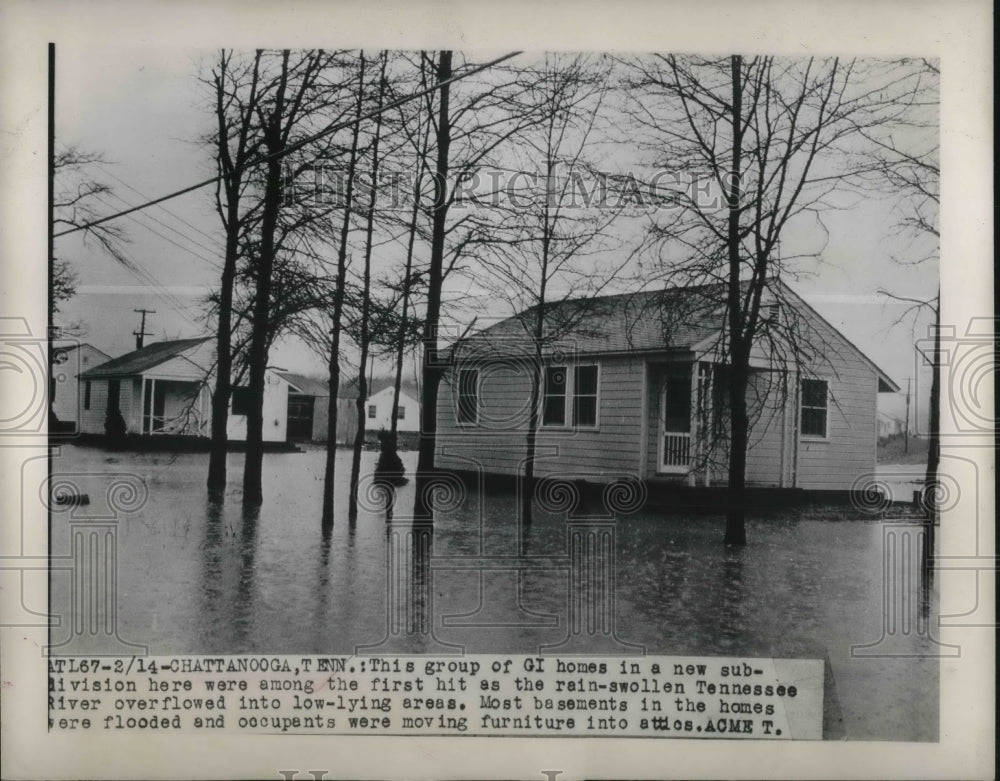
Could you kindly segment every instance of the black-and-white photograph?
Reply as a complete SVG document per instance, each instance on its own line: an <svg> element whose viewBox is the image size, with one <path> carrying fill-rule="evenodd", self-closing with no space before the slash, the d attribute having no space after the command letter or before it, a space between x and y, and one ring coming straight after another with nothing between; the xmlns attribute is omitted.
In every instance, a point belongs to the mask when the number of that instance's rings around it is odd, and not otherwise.
<svg viewBox="0 0 1000 781"><path fill-rule="evenodd" d="M488 654L576 660L559 670L594 672L586 660L679 657L816 661L816 734L825 741L940 742L942 668L963 656L940 632L954 609L942 603L942 517L977 512L977 465L942 445L942 392L965 354L941 314L942 63L936 53L789 52L463 47L337 48L112 44L100 52L68 38L47 46L49 191L48 328L39 353L49 380L30 413L47 433L48 454L20 469L20 492L38 494L47 514L47 603L23 606L46 614L50 675L61 659L331 656L472 659ZM49 720L73 717L61 679L50 679ZM605 694L564 707L616 710ZM504 734L505 719L487 715L471 727Z"/></svg>

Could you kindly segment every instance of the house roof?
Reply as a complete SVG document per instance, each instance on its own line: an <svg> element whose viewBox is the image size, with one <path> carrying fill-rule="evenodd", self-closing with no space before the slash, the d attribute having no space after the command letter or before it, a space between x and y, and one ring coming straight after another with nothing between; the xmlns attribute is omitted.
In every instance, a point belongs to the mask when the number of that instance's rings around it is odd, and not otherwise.
<svg viewBox="0 0 1000 781"><path fill-rule="evenodd" d="M209 337L175 340L154 343L105 362L82 373L80 377L84 379L120 378L138 375L175 357L207 341Z"/></svg>
<svg viewBox="0 0 1000 781"><path fill-rule="evenodd" d="M288 382L297 393L317 397L329 397L329 387L327 382L304 375L286 371L276 371L276 373Z"/></svg>
<svg viewBox="0 0 1000 781"><path fill-rule="evenodd" d="M67 355L73 351L79 349L88 348L106 359L110 359L110 355L89 343L72 343L74 344L58 345L53 347L53 359L61 355Z"/></svg>
<svg viewBox="0 0 1000 781"><path fill-rule="evenodd" d="M546 305L546 327L550 334L546 341L546 351L597 353L679 350L689 350L718 332L720 323L718 314L717 284L687 288L672 288L583 299L570 299ZM505 319L463 340L463 349L480 346L502 353L528 349L532 343L526 328L533 324L536 306Z"/></svg>
<svg viewBox="0 0 1000 781"><path fill-rule="evenodd" d="M367 397L370 398L388 388L394 387L394 377L376 377L369 382ZM339 398L355 399L357 395L357 376L341 383L338 394ZM401 393L405 394L416 400L420 398L417 386L411 381L403 380L401 384Z"/></svg>
<svg viewBox="0 0 1000 781"><path fill-rule="evenodd" d="M546 306L545 319L548 334L543 351L547 355L561 353L566 356L617 353L698 351L718 337L724 324L724 283L707 284L582 299L563 300ZM535 306L519 314L505 319L463 340L460 348L467 357L529 355L533 344L526 328L534 324ZM895 391L899 389L895 382L857 347L783 282L775 280L768 285L780 294L780 300L806 312L829 328L878 375L880 391ZM445 353L444 358L458 346L453 344Z"/></svg>

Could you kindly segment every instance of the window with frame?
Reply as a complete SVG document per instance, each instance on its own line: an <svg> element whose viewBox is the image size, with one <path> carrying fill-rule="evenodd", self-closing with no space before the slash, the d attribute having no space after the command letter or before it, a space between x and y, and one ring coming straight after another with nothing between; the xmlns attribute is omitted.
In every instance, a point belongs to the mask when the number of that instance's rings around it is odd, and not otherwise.
<svg viewBox="0 0 1000 781"><path fill-rule="evenodd" d="M231 414L246 416L249 412L251 405L251 392L248 386L236 386L232 388L232 397Z"/></svg>
<svg viewBox="0 0 1000 781"><path fill-rule="evenodd" d="M396 420L405 420L405 407L401 406L397 406Z"/></svg>
<svg viewBox="0 0 1000 781"><path fill-rule="evenodd" d="M375 419L377 416L377 405L368 405L368 410L367 414L369 419Z"/></svg>
<svg viewBox="0 0 1000 781"><path fill-rule="evenodd" d="M91 400L92 386L90 380L86 380L84 387L84 399L83 406L85 410L91 410Z"/></svg>
<svg viewBox="0 0 1000 781"><path fill-rule="evenodd" d="M826 380L808 379L802 379L800 390L800 398L801 420L800 427L802 436L809 437L826 438L828 434L828 384Z"/></svg>
<svg viewBox="0 0 1000 781"><path fill-rule="evenodd" d="M579 365L574 368L573 383L573 425L583 427L596 427L598 422L598 399L599 377L598 365Z"/></svg>
<svg viewBox="0 0 1000 781"><path fill-rule="evenodd" d="M544 373L542 419L542 426L564 426L566 422L567 366L546 366Z"/></svg>
<svg viewBox="0 0 1000 781"><path fill-rule="evenodd" d="M459 373L459 382L457 402L457 423L464 425L473 425L478 423L479 411L479 369L462 369Z"/></svg>

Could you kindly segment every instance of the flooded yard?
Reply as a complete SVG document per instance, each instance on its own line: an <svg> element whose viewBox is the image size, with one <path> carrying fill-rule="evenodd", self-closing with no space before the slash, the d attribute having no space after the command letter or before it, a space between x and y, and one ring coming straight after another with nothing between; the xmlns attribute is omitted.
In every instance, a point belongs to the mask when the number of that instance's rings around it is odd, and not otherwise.
<svg viewBox="0 0 1000 781"><path fill-rule="evenodd" d="M90 504L52 512L52 550L58 562L74 556L72 528L108 518L117 558L114 598L117 632L93 640L112 652L138 643L154 654L290 653L353 653L442 652L654 654L797 657L827 659L825 737L871 740L936 740L938 735L938 657L929 627L936 625L934 584L918 571L886 599L886 546L917 535L916 523L873 519L843 508L759 513L748 519L748 547L727 551L721 544L724 519L716 514L680 515L642 509L616 518L568 517L555 500L538 512L529 528L518 529L514 492L489 492L456 480L439 484L433 537L414 536L406 516L413 504L413 481L399 490L393 522L388 524L380 496L366 489L356 523L347 522L348 450L338 452L336 514L332 529L320 528L323 450L265 455L264 506L245 516L240 501L242 454L229 456L229 485L224 503L209 502L205 485L207 454L131 454L67 445L53 461L53 481L71 484L90 496ZM74 590L69 570L53 568L52 611L69 616ZM51 632L57 652L76 653L86 644L76 623L64 621ZM362 473L370 473L377 454L365 452ZM412 474L416 453L403 453L404 464Z"/></svg>

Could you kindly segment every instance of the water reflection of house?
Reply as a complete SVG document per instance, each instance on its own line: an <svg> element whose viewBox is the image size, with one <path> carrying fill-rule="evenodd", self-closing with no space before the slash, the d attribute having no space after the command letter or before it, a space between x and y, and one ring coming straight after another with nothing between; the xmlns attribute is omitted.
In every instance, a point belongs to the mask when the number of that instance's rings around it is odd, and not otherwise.
<svg viewBox="0 0 1000 781"><path fill-rule="evenodd" d="M60 423L67 424L70 429L76 430L82 408L79 375L84 372L109 360L110 356L89 343L79 343L53 347L53 360L52 375L53 379L52 402L52 409Z"/></svg>
<svg viewBox="0 0 1000 781"><path fill-rule="evenodd" d="M627 475L662 484L719 485L728 482L728 367L720 346L726 311L715 286L659 291L556 303L546 308L546 331L555 335L544 344L539 388L536 473L602 482ZM774 283L762 302L763 336L754 352L747 400L751 411L746 476L748 485L843 490L875 467L877 393L899 390L892 380L786 285ZM440 388L436 463L446 468L512 475L522 472L532 392L533 351L522 322L513 316L468 338L449 351L451 365ZM797 340L799 360L792 361L791 339Z"/></svg>
<svg viewBox="0 0 1000 781"><path fill-rule="evenodd" d="M148 435L178 435L207 437L210 433L211 399L210 381L215 348L207 337L154 343L93 367L80 374L80 431L85 434L103 434L107 410L119 409L129 433ZM276 372L268 370L265 381L263 438L266 443L286 441L289 383ZM246 411L248 403L248 388L238 386L233 389L227 433L229 440L241 441L246 439Z"/></svg>

